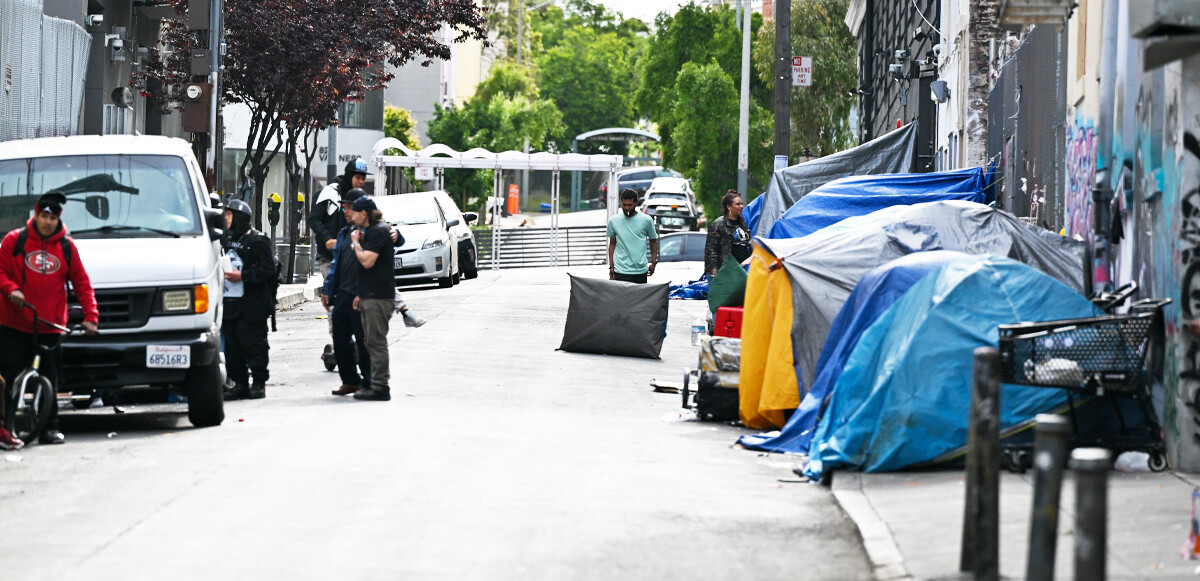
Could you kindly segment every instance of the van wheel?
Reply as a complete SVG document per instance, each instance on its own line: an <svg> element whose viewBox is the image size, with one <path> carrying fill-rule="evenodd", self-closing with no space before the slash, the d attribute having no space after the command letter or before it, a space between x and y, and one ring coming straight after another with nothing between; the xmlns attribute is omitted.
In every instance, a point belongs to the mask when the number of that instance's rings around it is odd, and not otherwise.
<svg viewBox="0 0 1200 581"><path fill-rule="evenodd" d="M189 371L185 381L185 386L188 396L188 418L194 427L207 427L220 425L224 419L222 374L219 360L215 360L212 364L203 367L193 368Z"/></svg>

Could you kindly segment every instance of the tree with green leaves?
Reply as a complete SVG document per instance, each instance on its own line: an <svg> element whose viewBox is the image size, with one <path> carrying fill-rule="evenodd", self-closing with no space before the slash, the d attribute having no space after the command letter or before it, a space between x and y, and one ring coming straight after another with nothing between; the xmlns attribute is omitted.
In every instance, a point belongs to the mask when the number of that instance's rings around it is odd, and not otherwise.
<svg viewBox="0 0 1200 581"><path fill-rule="evenodd" d="M565 129L562 114L552 101L540 95L531 69L510 62L499 62L490 69L488 78L478 85L475 95L460 106L435 106L434 118L429 123L428 136L433 143L442 143L460 151L478 147L497 152L521 149L527 137L532 150L542 150L547 143L562 136ZM446 187L448 191L459 196L463 205L471 197L491 196L491 172L478 170L454 170L446 174Z"/></svg>
<svg viewBox="0 0 1200 581"><path fill-rule="evenodd" d="M641 81L634 98L636 108L657 124L662 141L665 165L695 180L694 188L708 215L715 217L720 211L719 200L726 190L737 186L737 159L741 64L741 32L736 28L734 11L724 5L711 8L688 4L671 16L660 14L656 21L656 31L639 64ZM771 170L770 142L771 136L771 86L756 76L750 79L751 96L750 183L752 192L743 192L748 200L764 187ZM751 21L752 31L763 28L761 15L754 14Z"/></svg>
<svg viewBox="0 0 1200 581"><path fill-rule="evenodd" d="M855 138L850 128L850 115L856 99L853 94L857 86L856 54L857 43L844 22L847 8L845 0L791 0L791 43L793 55L811 57L813 65L812 87L793 87L791 98L791 150L794 157L807 147L817 157L841 151L855 145ZM754 67L760 82L769 83L773 80L775 27L769 26L759 29L753 52Z"/></svg>
<svg viewBox="0 0 1200 581"><path fill-rule="evenodd" d="M416 130L416 122L409 110L399 107L387 105L384 112L384 136L397 139L407 147L414 150L419 148L419 139Z"/></svg>

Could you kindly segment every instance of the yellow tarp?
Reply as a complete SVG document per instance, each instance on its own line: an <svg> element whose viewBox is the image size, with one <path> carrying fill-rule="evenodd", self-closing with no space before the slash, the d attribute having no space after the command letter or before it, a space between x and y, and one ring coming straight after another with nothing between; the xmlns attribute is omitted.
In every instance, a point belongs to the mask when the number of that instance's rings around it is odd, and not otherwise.
<svg viewBox="0 0 1200 581"><path fill-rule="evenodd" d="M771 270L777 259L755 243L747 283L742 328L741 366L739 380L739 409L742 422L750 428L765 429L784 426L785 412L797 408L800 402L794 364L791 335L793 320L793 301L791 285L783 265Z"/></svg>

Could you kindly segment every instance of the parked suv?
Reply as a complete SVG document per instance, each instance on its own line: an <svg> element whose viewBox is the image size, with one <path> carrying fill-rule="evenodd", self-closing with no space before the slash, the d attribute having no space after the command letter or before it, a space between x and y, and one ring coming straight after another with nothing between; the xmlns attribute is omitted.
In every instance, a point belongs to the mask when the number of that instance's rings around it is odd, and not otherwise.
<svg viewBox="0 0 1200 581"><path fill-rule="evenodd" d="M641 210L653 219L660 232L669 231L698 230L702 214L688 180L674 177L661 177L655 179L647 190L645 199Z"/></svg>
<svg viewBox="0 0 1200 581"><path fill-rule="evenodd" d="M0 230L6 231L23 226L39 196L53 190L67 195L62 217L91 279L99 309L99 335L91 336L70 335L64 342L60 390L71 390L76 407L87 407L98 396L108 403L116 402L120 391L130 386L160 387L165 400L168 386L180 387L188 399L188 417L194 426L220 425L224 417L222 394L225 373L220 353L220 333L223 280L219 239L224 223L222 211L210 208L200 168L187 142L174 138L120 135L41 138L0 143Z"/></svg>
<svg viewBox="0 0 1200 581"><path fill-rule="evenodd" d="M655 178L668 177L682 178L681 174L673 170L665 169L659 166L629 167L616 172L618 187L618 193L626 189L632 189L638 192L639 198L637 203L641 204L644 200L645 193ZM600 186L599 196L601 200L607 200L608 181Z"/></svg>

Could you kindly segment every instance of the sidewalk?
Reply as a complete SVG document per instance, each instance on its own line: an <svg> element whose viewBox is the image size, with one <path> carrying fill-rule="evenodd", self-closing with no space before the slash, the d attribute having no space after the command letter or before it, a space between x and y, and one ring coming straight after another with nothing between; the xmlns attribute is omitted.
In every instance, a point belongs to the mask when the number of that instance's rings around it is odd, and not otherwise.
<svg viewBox="0 0 1200 581"><path fill-rule="evenodd" d="M873 474L835 472L831 488L840 505L858 527L879 581L909 579L968 579L972 576L958 573L965 493L964 474L960 469L934 472L908 472ZM1108 512L1108 578L1113 579L1192 579L1200 562L1181 559L1180 551L1188 537L1191 492L1200 485L1200 474L1110 472ZM1033 484L1033 471L1023 474L1001 473L1000 563L1002 579L1022 579L1025 575ZM1073 579L1075 483L1069 469L1063 482L1055 574L1055 579Z"/></svg>
<svg viewBox="0 0 1200 581"><path fill-rule="evenodd" d="M277 305L278 310L285 310L304 302L318 298L323 279L319 273L315 273L309 277L305 283L287 284L280 285L277 292Z"/></svg>

